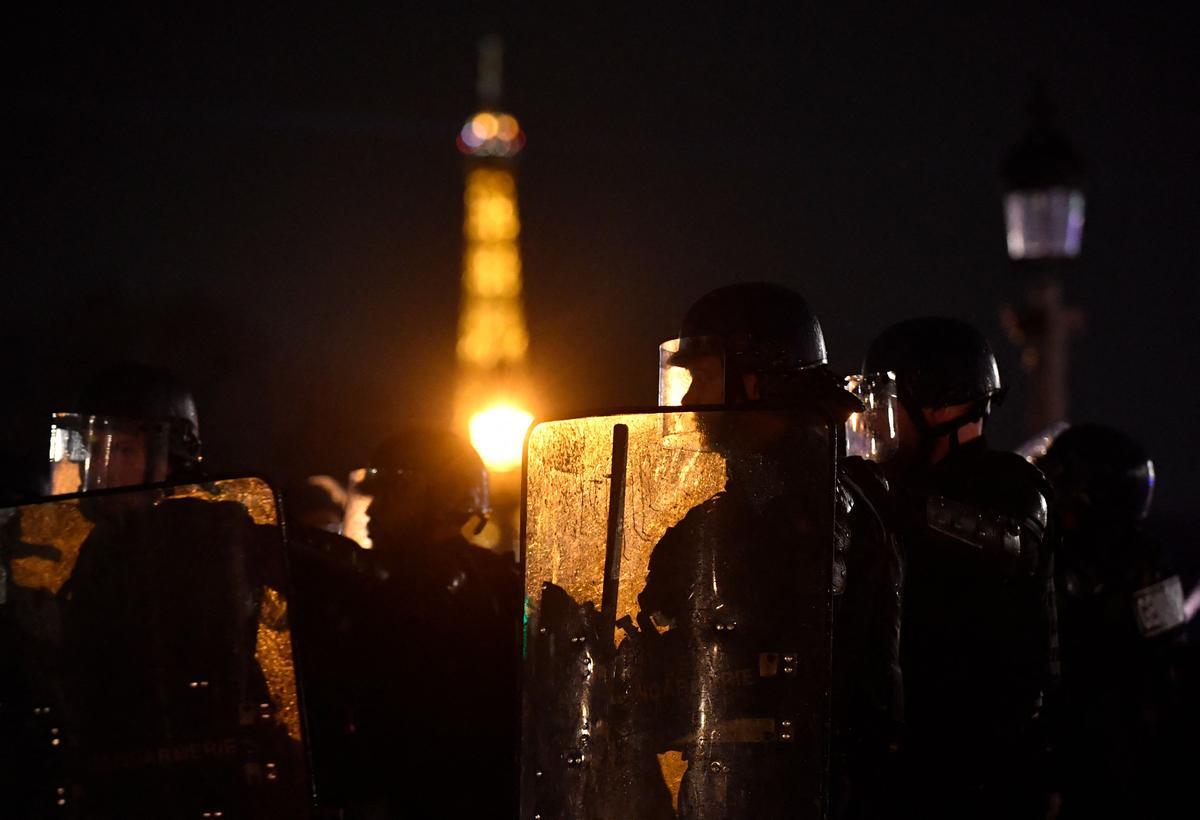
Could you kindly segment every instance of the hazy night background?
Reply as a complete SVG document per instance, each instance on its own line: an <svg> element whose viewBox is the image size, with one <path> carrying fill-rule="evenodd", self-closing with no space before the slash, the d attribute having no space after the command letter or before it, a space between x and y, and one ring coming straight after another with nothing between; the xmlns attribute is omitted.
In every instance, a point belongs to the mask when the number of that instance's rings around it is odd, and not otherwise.
<svg viewBox="0 0 1200 820"><path fill-rule="evenodd" d="M1022 376L997 320L998 305L1021 294L1005 253L998 170L1004 154L1029 125L1024 109L1035 77L1045 77L1060 128L1084 155L1090 168L1084 255L1066 281L1067 300L1087 310L1087 332L1073 344L1072 416L1111 423L1143 437L1160 468L1159 510L1190 515L1197 492L1197 276L1200 266L1197 12L1093 4L1056 12L1039 3L1004 3L984 11L865 7L856 12L795 9L783 15L682 5L627 12L617 5L518 4L510 11L445 4L308 18L289 3L258 10L68 14L10 21L7 34L10 235L4 246L3 342L6 356L4 447L44 455L47 412L67 407L84 374L115 360L138 360L171 367L195 385L209 462L217 470L255 469L283 479L356 467L376 441L409 419L449 418L461 253L463 160L453 145L456 131L475 109L476 40L492 30L505 37L505 103L529 135L517 168L531 364L542 412L654 403L657 343L676 334L682 311L707 289L734 281L765 279L789 284L809 297L821 317L835 367L852 371L871 335L895 320L932 312L970 319L991 335L1014 393L996 417L995 439L1011 447L1021 440Z"/></svg>

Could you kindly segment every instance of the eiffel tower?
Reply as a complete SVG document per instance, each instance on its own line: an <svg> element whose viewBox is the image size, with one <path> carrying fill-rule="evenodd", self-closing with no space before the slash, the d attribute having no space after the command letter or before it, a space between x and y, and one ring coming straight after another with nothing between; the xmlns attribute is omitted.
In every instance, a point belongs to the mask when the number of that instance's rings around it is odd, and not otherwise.
<svg viewBox="0 0 1200 820"><path fill-rule="evenodd" d="M457 346L457 378L455 402L455 427L468 432L490 473L499 529L497 549L508 549L515 531L506 518L515 516L519 487L519 472L524 434L532 419L526 373L529 338L522 297L522 273L519 243L520 228L514 161L526 139L516 118L500 109L502 81L502 42L494 35L481 40L479 51L478 95L481 109L467 120L457 136L457 146L466 158L464 202L464 250Z"/></svg>

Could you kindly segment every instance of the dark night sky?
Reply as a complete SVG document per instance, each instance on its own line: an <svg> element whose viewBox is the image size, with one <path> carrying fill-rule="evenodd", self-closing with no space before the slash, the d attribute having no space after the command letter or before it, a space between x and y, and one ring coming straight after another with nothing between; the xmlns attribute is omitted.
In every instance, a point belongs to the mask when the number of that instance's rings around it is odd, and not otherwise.
<svg viewBox="0 0 1200 820"><path fill-rule="evenodd" d="M181 16L46 16L10 24L6 49L13 172L2 335L10 357L7 444L43 439L43 412L68 402L82 373L118 358L171 365L196 384L210 460L220 467L254 467L283 477L351 467L372 443L408 418L435 418L449 410L460 254L461 166L452 138L474 106L475 40L492 29L506 36L506 101L530 136L519 170L527 299L534 373L548 410L653 402L657 343L672 335L686 306L707 289L736 280L769 279L795 286L818 308L836 367L852 370L870 336L894 320L931 312L966 317L991 334L1015 393L995 419L1001 444L1020 440L1020 373L996 321L997 305L1019 292L1004 252L997 168L1022 130L1031 77L1045 76L1063 129L1091 167L1084 257L1068 282L1068 296L1088 311L1088 331L1074 346L1073 416L1112 423L1143 436L1159 463L1162 508L1186 512L1200 488L1190 455L1200 443L1194 419L1200 396L1192 371L1200 233L1197 21L1177 11L1049 11L1046 4L1004 3L989 11L796 9L784 15L675 6L637 15L610 4L582 14L561 3L473 13L457 4L302 19L294 7Z"/></svg>

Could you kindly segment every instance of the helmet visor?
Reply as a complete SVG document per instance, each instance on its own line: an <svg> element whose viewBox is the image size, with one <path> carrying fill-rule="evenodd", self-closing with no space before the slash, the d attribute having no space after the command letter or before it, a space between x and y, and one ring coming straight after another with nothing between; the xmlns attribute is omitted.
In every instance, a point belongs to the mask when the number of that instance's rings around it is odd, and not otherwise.
<svg viewBox="0 0 1200 820"><path fill-rule="evenodd" d="M70 413L56 413L51 416L49 451L51 494L62 494L115 487L132 486L165 481L169 473L169 423Z"/></svg>
<svg viewBox="0 0 1200 820"><path fill-rule="evenodd" d="M374 548L368 533L368 519L367 511L373 496L362 487L368 473L367 468L357 468L349 474L347 484L347 494L342 525L342 534L358 543L361 548L368 549Z"/></svg>
<svg viewBox="0 0 1200 820"><path fill-rule="evenodd" d="M719 405L726 402L725 351L721 337L687 337L668 340L659 346L658 406L663 407L675 407L687 405Z"/></svg>
<svg viewBox="0 0 1200 820"><path fill-rule="evenodd" d="M845 380L846 390L861 400L864 410L850 414L846 422L847 455L860 457L877 462L888 461L898 450L897 417L897 389L894 373L888 372L849 375Z"/></svg>

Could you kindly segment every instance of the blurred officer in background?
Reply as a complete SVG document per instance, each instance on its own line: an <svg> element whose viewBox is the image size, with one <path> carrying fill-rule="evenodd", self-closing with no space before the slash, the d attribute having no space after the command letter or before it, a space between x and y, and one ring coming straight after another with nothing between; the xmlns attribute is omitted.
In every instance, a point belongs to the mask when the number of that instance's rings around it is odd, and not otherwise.
<svg viewBox="0 0 1200 820"><path fill-rule="evenodd" d="M333 653L308 652L310 674L351 680L336 697L346 704L341 718L353 740L349 766L342 760L331 800L341 803L351 817L449 816L505 817L516 811L519 642L522 601L520 577L513 560L468 543L465 532L482 527L490 510L486 470L470 445L451 433L433 429L409 429L378 445L357 492L370 496L368 529L372 544L369 563L343 611L347 627L327 630L327 638L339 645Z"/></svg>
<svg viewBox="0 0 1200 820"><path fill-rule="evenodd" d="M1064 780L1062 818L1109 816L1166 816L1181 795L1182 773L1179 766L1192 739L1183 736L1184 693L1180 678L1186 618L1182 585L1165 558L1162 547L1145 528L1156 482L1153 463L1137 440L1111 427L1080 423L1060 433L1037 463L1054 485L1056 497L1051 509L1060 540L1055 558L1063 671L1061 756Z"/></svg>

